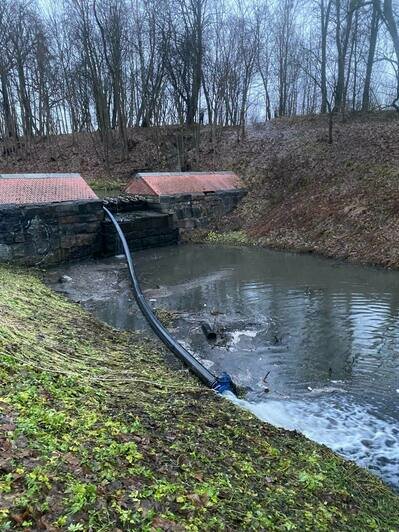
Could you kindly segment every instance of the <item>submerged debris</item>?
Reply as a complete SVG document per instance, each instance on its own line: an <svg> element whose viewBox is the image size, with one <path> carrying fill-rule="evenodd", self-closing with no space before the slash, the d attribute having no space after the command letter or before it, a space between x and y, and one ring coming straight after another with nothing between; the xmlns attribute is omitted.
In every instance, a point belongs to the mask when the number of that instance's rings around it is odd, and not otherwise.
<svg viewBox="0 0 399 532"><path fill-rule="evenodd" d="M72 281L72 278L70 276L66 275L62 275L59 279L58 282L61 283L68 283Z"/></svg>
<svg viewBox="0 0 399 532"><path fill-rule="evenodd" d="M201 325L201 328L207 340L212 341L216 341L218 336L216 330L207 323L205 322L204 321Z"/></svg>

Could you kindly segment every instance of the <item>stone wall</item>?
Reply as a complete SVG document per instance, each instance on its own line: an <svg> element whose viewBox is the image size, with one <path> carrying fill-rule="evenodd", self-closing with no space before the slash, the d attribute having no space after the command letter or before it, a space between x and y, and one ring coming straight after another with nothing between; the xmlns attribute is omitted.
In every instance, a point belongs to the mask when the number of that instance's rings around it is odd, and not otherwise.
<svg viewBox="0 0 399 532"><path fill-rule="evenodd" d="M174 226L173 217L171 214L152 211L147 209L129 212L115 213L118 222L124 234L131 251L141 250L147 248L160 247L168 245L177 244L179 236L178 231ZM122 246L113 224L109 220L105 220L103 224L103 253L108 256L123 253Z"/></svg>
<svg viewBox="0 0 399 532"><path fill-rule="evenodd" d="M109 220L104 219L103 202L99 200L78 201L33 205L0 205L0 262L9 262L30 265L46 265L104 255L110 255L121 252L121 247L114 228ZM124 232L132 250L175 244L179 241L179 233L207 226L209 222L233 210L246 192L240 190L217 193L137 198L131 196L105 201L106 206L115 214Z"/></svg>
<svg viewBox="0 0 399 532"><path fill-rule="evenodd" d="M162 212L168 212L173 214L175 226L182 232L188 231L197 228L203 228L213 221L232 211L246 194L245 189L238 190L224 191L212 193L153 197L148 196L146 199L149 206L153 209Z"/></svg>
<svg viewBox="0 0 399 532"><path fill-rule="evenodd" d="M33 205L6 205L0 206L0 261L34 265L51 264L99 255L102 250L102 222L104 218L104 214L101 201L92 200Z"/></svg>

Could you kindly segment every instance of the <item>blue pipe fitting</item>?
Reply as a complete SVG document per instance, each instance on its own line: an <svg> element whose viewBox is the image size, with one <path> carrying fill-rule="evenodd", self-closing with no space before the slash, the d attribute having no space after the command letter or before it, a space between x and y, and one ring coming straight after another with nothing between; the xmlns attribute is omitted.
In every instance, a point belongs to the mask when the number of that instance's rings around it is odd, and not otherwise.
<svg viewBox="0 0 399 532"><path fill-rule="evenodd" d="M234 394L236 394L236 387L229 374L225 372L222 372L216 379L212 387L216 392L222 394L225 392L229 391L233 393Z"/></svg>

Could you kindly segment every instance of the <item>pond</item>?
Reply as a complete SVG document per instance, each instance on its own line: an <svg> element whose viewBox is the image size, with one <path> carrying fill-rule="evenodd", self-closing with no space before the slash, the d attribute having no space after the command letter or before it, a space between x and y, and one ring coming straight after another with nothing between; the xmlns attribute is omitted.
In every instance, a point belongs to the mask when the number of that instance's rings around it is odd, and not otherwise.
<svg viewBox="0 0 399 532"><path fill-rule="evenodd" d="M313 256L279 252L264 249L184 245L148 250L134 254L144 293L154 307L175 310L177 318L173 332L183 345L200 358L215 374L225 370L248 391L245 399L236 401L256 414L261 419L286 428L299 430L311 439L325 444L344 456L372 470L393 486L399 488L399 272L350 265ZM49 272L49 283L81 303L101 319L121 329L143 329L151 334L132 299L125 264L121 257L60 267ZM216 342L208 342L200 328L203 321L219 332ZM73 281L58 283L60 275L68 275Z"/></svg>

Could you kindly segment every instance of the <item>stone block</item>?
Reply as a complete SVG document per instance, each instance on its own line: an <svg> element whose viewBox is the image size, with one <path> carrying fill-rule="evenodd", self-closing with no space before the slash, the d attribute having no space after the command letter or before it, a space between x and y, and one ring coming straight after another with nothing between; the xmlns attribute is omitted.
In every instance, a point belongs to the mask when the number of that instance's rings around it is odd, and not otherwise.
<svg viewBox="0 0 399 532"><path fill-rule="evenodd" d="M59 216L69 216L75 214L79 214L80 212L80 202L63 202L58 205L56 209Z"/></svg>
<svg viewBox="0 0 399 532"><path fill-rule="evenodd" d="M192 216L196 218L200 217L202 213L202 209L198 206L193 206L192 209Z"/></svg>
<svg viewBox="0 0 399 532"><path fill-rule="evenodd" d="M25 236L23 232L21 231L14 231L16 232L11 232L10 235L14 243L23 243L25 240Z"/></svg>
<svg viewBox="0 0 399 532"><path fill-rule="evenodd" d="M32 254L31 247L25 243L18 243L20 244L15 244L11 246L10 246L12 250L12 254L13 258L22 258L26 256L33 255L34 253L34 249Z"/></svg>
<svg viewBox="0 0 399 532"><path fill-rule="evenodd" d="M62 224L75 223L85 223L102 222L104 217L101 212L100 213L78 214L80 213L64 214L58 217L58 222Z"/></svg>
<svg viewBox="0 0 399 532"><path fill-rule="evenodd" d="M61 224L61 232L65 235L86 233L87 234L92 233L96 233L101 231L101 224L97 220L92 222L81 222L66 224Z"/></svg>
<svg viewBox="0 0 399 532"><path fill-rule="evenodd" d="M86 234L61 235L60 240L60 247L63 249L67 249L76 248L89 245L93 243L94 239L92 234Z"/></svg>
<svg viewBox="0 0 399 532"><path fill-rule="evenodd" d="M103 203L99 200L93 200L89 201L81 202L78 205L78 209L79 213L84 214L96 213L100 212L103 213L102 204Z"/></svg>
<svg viewBox="0 0 399 532"><path fill-rule="evenodd" d="M0 261L4 261L4 262L8 261L12 259L12 246L5 244L1 243L0 246Z"/></svg>
<svg viewBox="0 0 399 532"><path fill-rule="evenodd" d="M177 222L177 227L184 230L191 230L195 228L195 223L194 219L185 219Z"/></svg>

